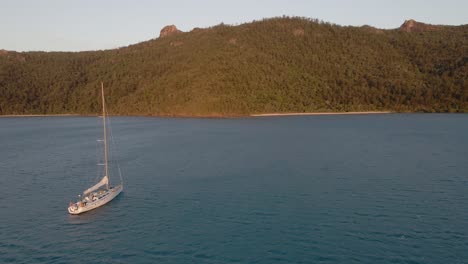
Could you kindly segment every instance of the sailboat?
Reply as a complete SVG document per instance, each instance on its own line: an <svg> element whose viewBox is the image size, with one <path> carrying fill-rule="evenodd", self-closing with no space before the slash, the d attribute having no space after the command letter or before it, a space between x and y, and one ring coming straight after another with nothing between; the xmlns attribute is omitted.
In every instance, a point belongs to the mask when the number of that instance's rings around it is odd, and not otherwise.
<svg viewBox="0 0 468 264"><path fill-rule="evenodd" d="M117 196L123 191L123 183L121 175L120 176L120 184L111 187L109 175L108 152L106 121L106 107L104 95L104 90L103 83L101 83L102 103L102 109L103 113L102 117L103 121L103 133L104 153L104 164L97 164L104 166L104 174L102 178L93 186L87 189L79 196L79 200L76 203L70 202L68 209L69 213L74 215L83 213L94 209L106 204L112 200ZM120 174L120 168L118 173Z"/></svg>

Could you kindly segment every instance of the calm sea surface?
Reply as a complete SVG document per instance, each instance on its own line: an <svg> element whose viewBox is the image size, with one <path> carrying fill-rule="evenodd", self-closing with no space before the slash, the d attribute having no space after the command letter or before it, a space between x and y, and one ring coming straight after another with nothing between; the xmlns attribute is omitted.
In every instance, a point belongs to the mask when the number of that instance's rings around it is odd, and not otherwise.
<svg viewBox="0 0 468 264"><path fill-rule="evenodd" d="M328 263L468 263L468 114L390 114L386 115L275 117L236 119L175 119L130 117L112 118L112 127L117 145L114 157L119 159L125 182L125 191L108 205L79 216L72 216L67 213L67 204L96 179L97 138L101 135L100 119L89 117L0 118L0 263Z"/></svg>

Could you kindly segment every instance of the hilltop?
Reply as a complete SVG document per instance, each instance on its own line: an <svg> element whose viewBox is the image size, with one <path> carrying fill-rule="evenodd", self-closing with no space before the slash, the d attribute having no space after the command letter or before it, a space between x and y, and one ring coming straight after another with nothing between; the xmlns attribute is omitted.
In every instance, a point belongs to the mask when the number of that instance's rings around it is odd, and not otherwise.
<svg viewBox="0 0 468 264"><path fill-rule="evenodd" d="M387 111L468 112L467 64L468 58L466 51L468 26L434 26L410 20L394 30L384 30L371 27L345 27L312 19L283 17L260 20L236 26L222 24L203 29L197 28L189 32L182 32L172 25L162 30L159 37L144 42L113 50L78 52L17 52L0 50L0 114L93 114L99 111L98 91L102 80L108 90L109 113L125 115L240 115L271 112L342 111Z"/></svg>

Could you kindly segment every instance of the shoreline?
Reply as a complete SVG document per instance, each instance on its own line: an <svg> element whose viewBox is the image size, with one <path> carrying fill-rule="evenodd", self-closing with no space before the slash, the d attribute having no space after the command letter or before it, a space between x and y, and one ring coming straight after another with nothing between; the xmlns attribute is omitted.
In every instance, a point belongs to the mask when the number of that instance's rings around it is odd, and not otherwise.
<svg viewBox="0 0 468 264"><path fill-rule="evenodd" d="M146 114L138 115L108 115L115 117L148 117L171 118L208 118L217 119L215 118L224 119L248 118L267 117L274 117L297 116L319 116L342 115L378 115L387 114L404 113L409 114L411 113L418 114L416 113L425 114L421 112L405 112L383 111L354 111L352 112L301 112L279 113L246 114L222 114L200 115L178 114L160 114L150 115ZM23 114L21 115L0 115L0 118L35 117L96 117L100 115L86 114Z"/></svg>
<svg viewBox="0 0 468 264"><path fill-rule="evenodd" d="M22 115L0 115L0 118L4 118L19 117L63 117L80 116L85 116L87 115L71 114L26 114Z"/></svg>
<svg viewBox="0 0 468 264"><path fill-rule="evenodd" d="M378 114L384 114L395 113L390 111L369 111L365 112L299 112L277 113L248 114L224 114L198 115L182 114L142 115L108 115L111 116L134 117L152 117L175 118L234 118L257 117L263 117L286 116L295 116L318 115L355 115ZM17 117L81 117L98 116L100 115L86 114L21 114L17 115L0 115L0 118Z"/></svg>
<svg viewBox="0 0 468 264"><path fill-rule="evenodd" d="M396 112L386 111L367 111L363 112L319 112L289 113L274 113L254 114L249 115L252 117L266 117L285 116L302 116L323 115L359 115L380 114L387 114L394 113Z"/></svg>

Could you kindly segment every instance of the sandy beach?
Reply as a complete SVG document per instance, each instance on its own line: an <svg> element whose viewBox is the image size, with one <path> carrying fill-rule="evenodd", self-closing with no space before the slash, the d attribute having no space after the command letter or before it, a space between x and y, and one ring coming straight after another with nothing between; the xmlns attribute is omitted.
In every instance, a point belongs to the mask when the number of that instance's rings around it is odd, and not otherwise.
<svg viewBox="0 0 468 264"><path fill-rule="evenodd" d="M256 117L260 117L281 116L293 116L314 115L357 115L378 114L386 114L393 113L390 111L370 111L366 112L316 112L296 113L273 113L257 114L253 114L249 116Z"/></svg>

